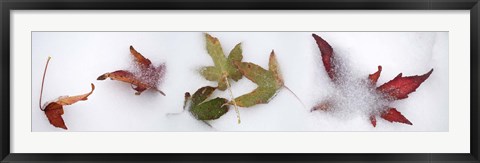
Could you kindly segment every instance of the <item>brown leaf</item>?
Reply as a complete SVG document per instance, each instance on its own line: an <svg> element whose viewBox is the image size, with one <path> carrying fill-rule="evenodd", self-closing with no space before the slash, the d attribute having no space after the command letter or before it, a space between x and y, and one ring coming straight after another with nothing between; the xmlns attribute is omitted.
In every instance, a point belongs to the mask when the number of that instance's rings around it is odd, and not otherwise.
<svg viewBox="0 0 480 163"><path fill-rule="evenodd" d="M44 111L44 112L47 117L49 121L53 126L61 128L67 130L67 128L62 117L60 117L64 114L63 105L70 105L75 103L79 101L83 101L88 99L88 95L89 97L93 92L95 88L94 84L92 82L91 84L91 88L92 90L88 93L82 95L72 96L58 97L57 101L48 103L45 108L42 108L41 103L42 105L42 99L44 82L49 62L51 58L52 57L48 57L45 67L44 72L42 79L41 89L40 93L39 104L40 110Z"/></svg>
<svg viewBox="0 0 480 163"><path fill-rule="evenodd" d="M64 113L63 106L55 102L50 102L44 110L45 113L50 123L51 124L56 127L62 128L66 130L67 130L67 126L66 126L62 117L62 116Z"/></svg>
<svg viewBox="0 0 480 163"><path fill-rule="evenodd" d="M130 51L133 56L135 61L137 64L138 65L143 68L147 68L151 66L151 62L150 60L146 58L134 49L133 46L130 46Z"/></svg>
<svg viewBox="0 0 480 163"><path fill-rule="evenodd" d="M57 103L61 105L70 105L77 102L81 100L84 101L88 99L88 96L92 94L95 88L94 84L92 82L91 87L91 91L88 93L82 95L72 96L68 96L59 98L56 102Z"/></svg>
<svg viewBox="0 0 480 163"><path fill-rule="evenodd" d="M132 85L132 89L136 90L136 95L140 95L144 91L148 89L152 89L157 91L165 96L165 93L160 90L157 86L164 76L166 71L166 67L165 64L162 64L157 67L153 66L150 60L146 58L133 48L133 46L130 46L130 51L134 59L135 63L139 69L139 73L133 73L129 71L125 70L119 70L101 75L96 80L104 80L107 78L114 80L121 81L126 83L130 83Z"/></svg>
<svg viewBox="0 0 480 163"><path fill-rule="evenodd" d="M410 93L415 91L430 75L433 71L433 69L432 68L429 72L423 75L419 76L414 76L402 77L402 73L401 73L392 80L384 84L377 88L377 90L378 90L384 94L385 94L394 99L402 99L407 98Z"/></svg>
<svg viewBox="0 0 480 163"><path fill-rule="evenodd" d="M64 113L63 106L66 105L70 105L75 103L79 101L83 101L87 100L89 95L90 96L93 92L95 87L93 83L91 85L92 90L88 93L80 95L75 96L71 96L61 97L54 102L50 102L43 110L45 113L49 121L53 126L65 129L66 130L67 128L62 117Z"/></svg>
<svg viewBox="0 0 480 163"><path fill-rule="evenodd" d="M139 79L132 73L128 71L124 70L118 70L110 73L106 73L98 77L97 80L105 80L106 78L110 78L111 80L115 80L124 82L132 84L133 86L132 86L133 89L137 91L136 94L139 95L148 88L151 87L145 83L144 83ZM135 86L137 87L133 87L134 86Z"/></svg>

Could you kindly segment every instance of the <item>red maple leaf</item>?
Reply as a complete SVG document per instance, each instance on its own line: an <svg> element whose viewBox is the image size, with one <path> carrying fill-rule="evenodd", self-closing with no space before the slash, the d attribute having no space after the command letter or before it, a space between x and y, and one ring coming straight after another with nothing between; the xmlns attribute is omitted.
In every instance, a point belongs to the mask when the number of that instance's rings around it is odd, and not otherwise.
<svg viewBox="0 0 480 163"><path fill-rule="evenodd" d="M376 92L381 95L384 100L391 102L398 100L407 98L409 94L413 92L430 76L434 69L432 69L424 75L408 76L402 77L402 72L393 79L376 88ZM341 84L337 81L338 79L337 72L339 68L336 66L335 61L333 48L329 44L329 43L319 36L315 34L312 34L320 50L323 64L328 75L331 80L336 84ZM413 125L410 121L397 110L394 108L388 106L384 106L384 108L377 108L381 110L379 113L373 113L370 116L370 120L371 124L375 127L377 123L376 118L377 115L386 120L390 122L397 122L406 124ZM379 66L377 72L373 73L368 76L369 85L375 87L383 67ZM319 110L328 111L331 106L332 101L327 101L318 104L312 108L312 111Z"/></svg>

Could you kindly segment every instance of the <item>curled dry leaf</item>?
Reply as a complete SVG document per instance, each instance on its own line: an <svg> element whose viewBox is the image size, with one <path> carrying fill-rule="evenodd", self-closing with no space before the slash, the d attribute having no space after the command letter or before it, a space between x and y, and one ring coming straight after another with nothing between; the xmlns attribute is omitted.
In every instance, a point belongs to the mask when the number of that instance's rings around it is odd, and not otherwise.
<svg viewBox="0 0 480 163"><path fill-rule="evenodd" d="M377 93L381 95L387 101L391 101L398 100L407 98L409 94L413 92L430 76L434 69L429 70L431 71L419 76L412 76L402 77L402 72L392 80L376 88ZM315 34L312 34L320 50L323 63L326 71L330 78L335 84L339 84L337 74L339 68L335 63L335 57L333 49L329 44L329 43L319 36ZM388 106L383 106L383 108L379 108L382 112L370 115L370 121L374 128L377 124L376 118L377 114L380 114L380 117L390 122L397 122L412 125L414 125L397 110ZM378 71L370 75L367 77L371 87L375 87L378 80L382 71L382 67L378 65ZM333 101L325 101L318 104L312 108L312 111L317 110L321 110L328 111L328 108Z"/></svg>
<svg viewBox="0 0 480 163"><path fill-rule="evenodd" d="M80 95L74 96L63 96L52 102L47 103L44 105L45 107L40 106L40 108L46 115L49 121L53 126L61 128L67 130L67 126L66 126L62 116L64 113L63 106L66 105L70 105L75 103L79 101L84 101L88 99L88 98L93 92L95 88L94 84L92 82L91 87L91 91L88 93ZM44 80L49 61L50 61L50 57L49 57L46 65L42 81L41 91L40 96L39 103L41 106L41 102L43 91Z"/></svg>
<svg viewBox="0 0 480 163"><path fill-rule="evenodd" d="M164 63L156 67L152 63L149 59L146 58L134 49L133 46L130 46L130 52L134 59L135 65L138 70L133 72L125 70L119 70L103 74L98 77L97 80L104 80L108 78L119 81L129 83L132 85L132 89L136 91L135 95L140 95L144 91L148 89L152 89L160 93L165 96L165 93L159 89L158 90L158 85L164 77L166 71L166 67Z"/></svg>
<svg viewBox="0 0 480 163"><path fill-rule="evenodd" d="M223 115L227 112L229 108L228 105L224 105L229 101L226 99L218 97L207 101L205 100L210 97L212 93L218 88L209 86L206 86L199 89L198 89L191 97L189 92L185 93L185 105L189 100L190 102L189 112L197 119L200 120L212 120L220 118Z"/></svg>
<svg viewBox="0 0 480 163"><path fill-rule="evenodd" d="M67 127L64 122L62 116L64 113L63 106L66 105L70 105L75 103L79 101L83 101L87 100L88 96L92 94L95 88L93 83L92 82L91 87L92 87L90 92L82 95L61 97L57 100L53 102L48 103L44 109L43 110L45 113L49 121L53 126L65 129L67 129Z"/></svg>

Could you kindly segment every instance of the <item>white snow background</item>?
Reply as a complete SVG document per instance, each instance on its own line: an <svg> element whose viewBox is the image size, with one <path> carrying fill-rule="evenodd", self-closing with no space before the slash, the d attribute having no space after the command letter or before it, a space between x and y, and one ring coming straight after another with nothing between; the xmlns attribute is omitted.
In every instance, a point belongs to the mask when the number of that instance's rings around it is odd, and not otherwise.
<svg viewBox="0 0 480 163"><path fill-rule="evenodd" d="M204 32L32 32L32 131L65 131L50 124L44 113L39 109L38 102L43 71L48 56L52 56L46 76L43 97L44 103L64 95L78 95L90 92L90 83L95 83L96 89L87 101L81 101L69 106L64 106L65 113L63 118L70 132L75 131L448 131L448 74L448 32L207 32L219 39L226 54L238 43L242 42L244 62L252 62L267 69L270 50L275 50L285 83L306 105L306 109L287 89L281 89L275 97L267 104L262 104L247 108L239 108L242 124L237 124L236 114L232 106L227 114L216 120L209 121L213 128L195 119L187 112L167 117L167 113L177 113L182 111L185 92L194 93L198 88L209 85L216 87L216 83L205 80L198 72L201 67L214 64L206 50ZM433 73L421 86L406 99L395 101L390 104L412 122L412 126L399 123L392 123L377 117L377 127L373 127L367 117L360 113L365 107L373 106L376 101L363 101L353 97L347 97L349 110L335 114L320 111L310 112L310 108L336 91L322 64L319 50L311 33L316 33L330 43L353 79L365 79L370 74L376 72L378 64L383 67L377 86L390 80L400 73L404 76L423 75L433 67ZM163 96L157 92L149 90L137 96L129 84L113 80L97 81L97 77L104 73L124 69L133 69L132 60L129 50L130 45L156 65L165 62L167 67L165 79L159 87L168 96ZM235 98L256 89L256 85L244 77L238 82L230 81ZM230 99L228 92L217 91L211 97L221 96ZM355 87L349 87L353 93Z"/></svg>

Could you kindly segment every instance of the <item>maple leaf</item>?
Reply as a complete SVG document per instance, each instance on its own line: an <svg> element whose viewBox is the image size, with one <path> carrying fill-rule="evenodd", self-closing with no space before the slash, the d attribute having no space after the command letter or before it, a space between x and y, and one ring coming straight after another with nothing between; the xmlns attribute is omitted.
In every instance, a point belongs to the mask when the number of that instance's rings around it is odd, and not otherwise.
<svg viewBox="0 0 480 163"><path fill-rule="evenodd" d="M392 80L376 88L376 90L382 94L384 98L391 101L403 99L407 98L409 94L413 92L430 76L434 69L432 69L425 74L418 76L412 76L402 77L402 72L398 75ZM380 117L390 122L397 122L412 125L414 125L398 111L394 108L388 108L381 113ZM378 71L373 74L369 75L369 80L374 87L380 75L382 67L378 65ZM375 115L371 115L371 123L375 128L376 122Z"/></svg>
<svg viewBox="0 0 480 163"><path fill-rule="evenodd" d="M222 91L228 88L231 98L233 98L233 93L230 88L229 78L235 81L242 79L242 75L237 68L232 64L235 62L240 62L243 58L241 46L241 43L238 43L231 51L227 59L225 55L221 46L220 42L217 38L213 37L207 33L205 33L206 43L206 48L208 53L211 57L214 63L214 66L210 66L204 67L200 70L200 72L204 78L210 81L217 81L218 85L217 88ZM240 113L234 100L233 101L233 105L234 105L237 116L238 123L242 122L240 121Z"/></svg>
<svg viewBox="0 0 480 163"><path fill-rule="evenodd" d="M385 101L392 102L398 100L407 98L409 94L413 92L430 76L434 69L432 69L425 74L418 76L412 76L402 77L402 72L398 75L392 80L380 86L375 89L375 93L379 94ZM349 84L347 83L342 83L337 81L338 79L337 72L339 68L337 66L333 49L328 42L316 34L312 34L320 50L323 63L328 75L332 81L336 84ZM370 118L370 122L375 128L377 124L376 116L378 115L382 118L390 122L397 122L406 124L413 125L410 121L395 108L392 108L388 106L381 106L384 108L376 108L382 110L378 113L371 113ZM374 88L380 76L382 70L382 66L378 66L378 70L374 73L369 75L368 78L369 86ZM328 100L318 104L312 108L312 111L319 110L328 111L334 102L335 101Z"/></svg>
<svg viewBox="0 0 480 163"><path fill-rule="evenodd" d="M398 122L407 124L412 125L414 125L407 119L399 112L394 108L389 108L381 114L381 117L386 120L390 122Z"/></svg>
<svg viewBox="0 0 480 163"><path fill-rule="evenodd" d="M91 91L88 93L80 95L74 96L62 96L57 99L53 102L49 102L44 104L44 107L41 106L42 101L41 103L42 98L44 81L48 64L51 58L52 57L49 57L46 64L42 81L40 96L39 102L40 108L46 115L49 121L53 126L67 130L67 126L66 126L62 116L64 113L63 106L66 105L71 105L79 101L83 101L87 100L89 95L90 96L93 92L95 88L95 87L93 83L91 85Z"/></svg>
<svg viewBox="0 0 480 163"><path fill-rule="evenodd" d="M305 106L298 96L285 85L279 67L276 57L275 53L272 49L269 59L268 70L265 69L253 63L249 62L243 62L235 61L234 63L243 76L244 76L259 86L251 92L240 96L236 98L227 104L235 104L242 107L249 107L253 106L257 104L264 104L269 102L278 92L282 87L287 89L291 93L295 96L298 101L304 106Z"/></svg>
<svg viewBox="0 0 480 163"><path fill-rule="evenodd" d="M258 85L256 89L251 92L241 96L235 98L235 101L238 106L245 107L249 107L257 104L268 103L270 100L279 90L284 84L282 77L279 70L278 65L274 51L272 50L269 60L269 71L253 63L249 62L240 62L236 61L234 63L243 75L250 80Z"/></svg>
<svg viewBox="0 0 480 163"><path fill-rule="evenodd" d="M190 102L189 112L197 119L200 120L212 120L217 119L223 115L227 112L229 108L228 105L224 105L229 101L226 99L218 97L207 101L205 101L205 100L210 97L213 92L217 89L216 87L206 86L199 89L198 89L191 97L189 92L185 92L185 103L184 108L189 100Z"/></svg>
<svg viewBox="0 0 480 163"><path fill-rule="evenodd" d="M216 38L208 34L205 34L206 42L206 46L208 54L210 55L214 63L214 66L210 66L204 67L200 70L201 75L206 79L210 81L218 81L218 90L226 90L228 86L228 79L233 79L231 80L237 81L242 78L242 75L234 65L232 62L241 61L243 57L242 52L241 43L238 43L230 52L228 59L225 55L221 46L220 41Z"/></svg>
<svg viewBox="0 0 480 163"><path fill-rule="evenodd" d="M133 46L130 46L130 51L134 59L137 70L138 69L136 73L125 70L119 70L103 74L98 77L97 80L104 80L108 78L115 80L124 82L132 84L132 88L136 91L135 95L140 95L144 91L148 89L152 89L157 91L165 96L165 93L157 87L159 83L163 78L165 74L166 68L165 63L163 63L157 67L153 66L152 62L146 58L134 49Z"/></svg>
<svg viewBox="0 0 480 163"><path fill-rule="evenodd" d="M234 100L238 106L245 107L249 107L258 104L264 103L268 103L271 98L277 93L280 88L284 86L284 83L278 67L278 63L274 51L272 50L269 60L269 70L266 70L259 66L253 63L247 62L240 62L236 61L234 63L238 68L243 75L250 80L258 85L256 89L251 92L236 98Z"/></svg>
<svg viewBox="0 0 480 163"><path fill-rule="evenodd" d="M434 70L432 68L430 71L423 75L419 76L414 76L402 77L402 72L398 75L392 80L378 87L377 90L378 90L389 97L395 99L395 100L399 99L403 99L407 98L410 93L415 91L431 74Z"/></svg>

